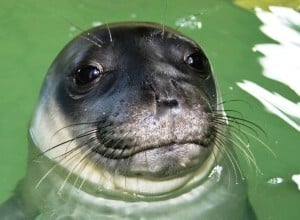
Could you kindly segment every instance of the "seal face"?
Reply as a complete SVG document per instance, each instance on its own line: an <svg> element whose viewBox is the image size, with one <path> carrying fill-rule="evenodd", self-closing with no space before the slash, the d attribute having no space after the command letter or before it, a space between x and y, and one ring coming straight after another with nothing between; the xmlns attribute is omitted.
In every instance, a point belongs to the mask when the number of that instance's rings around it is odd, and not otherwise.
<svg viewBox="0 0 300 220"><path fill-rule="evenodd" d="M217 130L217 124L214 115L220 108L215 82L208 59L202 49L192 40L171 29L162 27L152 23L118 23L108 26L101 26L87 31L68 44L58 56L52 65L47 75L41 94L40 102L31 127L31 133L33 141L47 157L58 162L71 171L92 182L103 181L105 175L125 177L127 181L131 178L147 181L177 180L192 174L211 157L215 142ZM147 193L147 186L137 192ZM179 183L170 188L171 191L183 183ZM111 185L111 183L101 183L101 185ZM123 184L120 188L129 188ZM88 176L88 171L94 174ZM95 173L100 174L96 177Z"/></svg>

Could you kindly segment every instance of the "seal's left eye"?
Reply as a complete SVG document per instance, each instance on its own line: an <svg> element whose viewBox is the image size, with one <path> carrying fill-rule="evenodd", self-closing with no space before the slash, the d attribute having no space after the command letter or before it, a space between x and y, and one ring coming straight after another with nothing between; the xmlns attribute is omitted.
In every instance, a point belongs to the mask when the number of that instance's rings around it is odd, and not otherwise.
<svg viewBox="0 0 300 220"><path fill-rule="evenodd" d="M90 83L101 76L102 70L95 66L91 65L85 65L87 66L83 66L77 69L74 74L74 80L77 85L82 86Z"/></svg>
<svg viewBox="0 0 300 220"><path fill-rule="evenodd" d="M192 53L186 57L185 61L191 69L195 71L200 73L202 78L207 78L210 72L210 68L209 65L208 60L205 55L201 52L197 52L199 51Z"/></svg>

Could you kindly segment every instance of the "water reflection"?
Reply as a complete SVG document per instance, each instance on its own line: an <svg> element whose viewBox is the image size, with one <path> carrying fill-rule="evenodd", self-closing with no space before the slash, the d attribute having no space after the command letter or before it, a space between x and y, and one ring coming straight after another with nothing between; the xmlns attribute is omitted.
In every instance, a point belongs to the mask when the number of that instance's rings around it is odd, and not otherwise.
<svg viewBox="0 0 300 220"><path fill-rule="evenodd" d="M259 61L263 68L263 75L268 78L282 83L286 85L300 97L300 65L299 61L300 53L300 14L296 11L292 9L284 7L271 6L269 11L265 11L259 8L256 9L256 15L263 23L260 30L269 37L278 42L279 43L272 43L258 44L252 49L265 55L259 59ZM281 118L287 123L300 132L300 102L293 102L281 94L271 92L267 89L254 82L245 80L242 82L237 83L241 88L256 98L264 105L267 110Z"/></svg>

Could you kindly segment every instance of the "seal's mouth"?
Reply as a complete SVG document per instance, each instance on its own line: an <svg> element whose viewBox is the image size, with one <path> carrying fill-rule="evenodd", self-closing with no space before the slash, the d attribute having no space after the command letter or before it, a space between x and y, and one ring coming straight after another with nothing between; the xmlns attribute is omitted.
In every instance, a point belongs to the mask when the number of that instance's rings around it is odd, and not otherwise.
<svg viewBox="0 0 300 220"><path fill-rule="evenodd" d="M199 168L209 156L213 148L217 134L212 112L203 112L203 106L199 105L192 108L187 108L183 111L174 113L171 109L165 114L160 117L149 110L140 109L132 112L130 117L126 114L112 114L107 116L97 123L96 128L96 140L89 147L93 153L92 157L96 159L96 163L101 167L105 167L111 173L118 173L125 176L142 176L146 178L170 178L181 175L188 172L192 169Z"/></svg>
<svg viewBox="0 0 300 220"><path fill-rule="evenodd" d="M185 145L192 144L199 147L205 148L209 147L213 139L213 137L208 138L203 140L198 139L188 140L190 141L182 140L162 140L160 143L156 144L134 145L135 141L125 139L121 140L110 139L109 141L100 142L98 147L93 149L93 151L101 155L106 158L113 159L124 159L129 158L137 154L149 151L156 149L161 149L161 153L172 152L176 147L180 146L184 147ZM98 139L103 140L102 137Z"/></svg>
<svg viewBox="0 0 300 220"><path fill-rule="evenodd" d="M145 178L153 178L166 179L180 176L200 167L209 156L213 148L216 133L212 131L206 132L201 131L201 135L193 129L192 132L182 132L176 136L174 130L172 135L160 135L164 130L160 130L155 136L150 132L143 131L143 136L123 130L121 131L115 128L113 134L103 130L103 129L97 132L97 140L98 144L91 148L98 164L105 166L107 170L114 173L117 172L125 176L142 176ZM186 127L185 131L189 131ZM119 137L127 137L122 139Z"/></svg>

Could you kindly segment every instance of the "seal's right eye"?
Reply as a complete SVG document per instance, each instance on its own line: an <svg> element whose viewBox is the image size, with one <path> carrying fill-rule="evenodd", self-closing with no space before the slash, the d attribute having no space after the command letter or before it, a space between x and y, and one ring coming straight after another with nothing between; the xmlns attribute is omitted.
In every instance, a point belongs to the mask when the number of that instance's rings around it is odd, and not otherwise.
<svg viewBox="0 0 300 220"><path fill-rule="evenodd" d="M205 79L209 76L210 72L210 69L207 57L206 57L202 51L196 51L186 56L185 61L188 66L193 70L199 73L201 78Z"/></svg>
<svg viewBox="0 0 300 220"><path fill-rule="evenodd" d="M75 71L73 77L75 84L79 86L83 86L88 84L92 82L98 78L100 78L102 73L102 69L92 65L85 65L87 66L82 66Z"/></svg>

